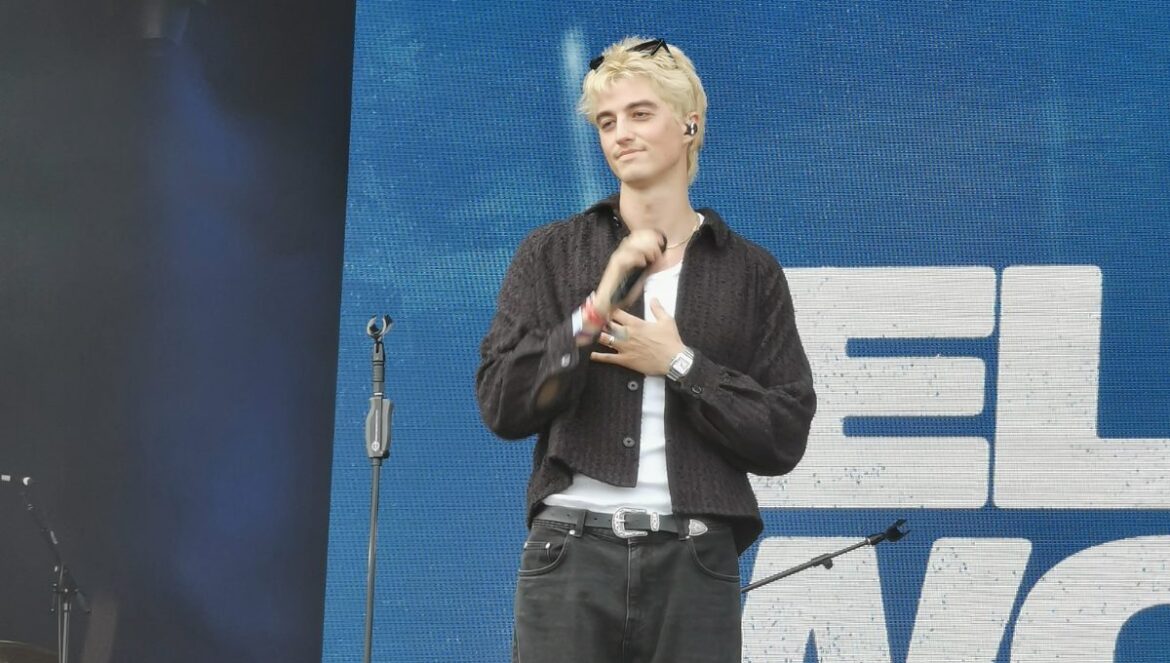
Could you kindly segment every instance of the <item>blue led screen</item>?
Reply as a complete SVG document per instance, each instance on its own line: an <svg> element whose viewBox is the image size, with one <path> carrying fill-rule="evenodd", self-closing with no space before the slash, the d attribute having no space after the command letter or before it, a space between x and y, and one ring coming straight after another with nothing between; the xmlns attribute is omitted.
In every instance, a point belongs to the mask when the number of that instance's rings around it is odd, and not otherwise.
<svg viewBox="0 0 1170 663"><path fill-rule="evenodd" d="M361 433L371 385L366 320L386 312L396 319L388 340L387 391L396 404L392 448L382 476L375 659L398 661L505 661L510 653L512 603L532 442L497 441L481 424L474 400L474 371L503 273L517 244L532 228L580 210L615 190L590 126L573 111L588 59L626 34L666 37L693 58L710 98L707 137L691 202L717 209L736 231L768 248L786 268L821 401L807 457L791 476L754 482L768 529L740 561L745 583L844 546L906 517L913 533L900 543L862 550L749 594L743 605L745 661L1164 661L1170 654L1170 211L1170 18L1162 3L428 3L368 2L358 5L348 209L325 630L325 661L357 661L362 647L370 474Z"/></svg>

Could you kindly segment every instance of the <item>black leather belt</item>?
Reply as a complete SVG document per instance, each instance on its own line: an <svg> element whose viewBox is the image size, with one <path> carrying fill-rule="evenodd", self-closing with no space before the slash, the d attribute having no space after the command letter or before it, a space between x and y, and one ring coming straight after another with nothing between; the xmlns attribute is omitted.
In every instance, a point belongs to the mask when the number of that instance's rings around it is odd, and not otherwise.
<svg viewBox="0 0 1170 663"><path fill-rule="evenodd" d="M631 507L619 507L613 514L601 513L574 508L555 506L544 506L535 514L535 519L611 530L618 537L627 539L646 535L650 532L665 532L679 534L684 538L688 536L698 536L708 531L706 524L696 519L670 515L662 515L639 508Z"/></svg>

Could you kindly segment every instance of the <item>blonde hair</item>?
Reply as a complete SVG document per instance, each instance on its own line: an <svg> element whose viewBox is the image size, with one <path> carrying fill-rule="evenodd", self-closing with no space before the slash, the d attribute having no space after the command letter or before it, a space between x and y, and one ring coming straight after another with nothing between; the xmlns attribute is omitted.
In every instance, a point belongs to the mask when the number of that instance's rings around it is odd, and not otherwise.
<svg viewBox="0 0 1170 663"><path fill-rule="evenodd" d="M707 97L692 62L681 49L672 44L664 44L651 56L652 47L631 50L635 47L655 41L631 35L603 50L600 64L587 73L582 83L582 91L577 110L592 123L596 124L596 108L600 96L613 82L639 76L648 82L657 95L669 106L679 120L686 123L686 117L693 113L698 116L697 129L687 151L688 179L693 182L698 170L698 154L704 140Z"/></svg>

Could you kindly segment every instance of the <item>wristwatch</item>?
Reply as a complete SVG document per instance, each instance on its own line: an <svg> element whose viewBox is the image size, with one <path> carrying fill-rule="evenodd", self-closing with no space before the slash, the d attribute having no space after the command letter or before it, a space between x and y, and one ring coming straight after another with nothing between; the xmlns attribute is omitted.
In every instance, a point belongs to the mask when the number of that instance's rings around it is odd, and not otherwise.
<svg viewBox="0 0 1170 663"><path fill-rule="evenodd" d="M672 381L677 382L681 381L689 372L694 362L694 352L690 347L685 347L671 361L666 377Z"/></svg>

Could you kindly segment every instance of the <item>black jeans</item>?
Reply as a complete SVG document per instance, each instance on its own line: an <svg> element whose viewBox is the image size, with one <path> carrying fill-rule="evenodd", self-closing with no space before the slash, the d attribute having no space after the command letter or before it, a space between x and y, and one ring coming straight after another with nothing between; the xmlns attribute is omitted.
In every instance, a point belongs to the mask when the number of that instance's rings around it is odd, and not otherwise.
<svg viewBox="0 0 1170 663"><path fill-rule="evenodd" d="M730 527L712 523L703 535L682 539L676 534L659 532L632 539L620 539L609 530L591 527L571 535L572 525L536 520L524 545L515 598L515 636L513 654L514 663L741 663L740 603L738 558Z"/></svg>

